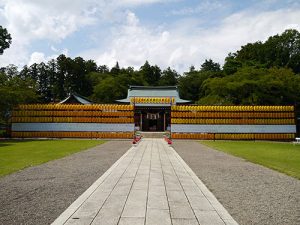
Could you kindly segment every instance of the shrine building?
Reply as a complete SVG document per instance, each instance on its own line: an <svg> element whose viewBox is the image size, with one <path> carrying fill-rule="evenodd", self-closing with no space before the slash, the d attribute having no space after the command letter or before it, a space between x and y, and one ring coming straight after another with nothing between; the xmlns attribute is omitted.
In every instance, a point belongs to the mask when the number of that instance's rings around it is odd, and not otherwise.
<svg viewBox="0 0 300 225"><path fill-rule="evenodd" d="M123 104L130 104L134 105L134 116L135 130L146 131L170 131L171 127L171 106L175 105L186 104L191 102L188 100L181 99L179 95L177 86L130 86L128 90L127 98L116 101Z"/></svg>

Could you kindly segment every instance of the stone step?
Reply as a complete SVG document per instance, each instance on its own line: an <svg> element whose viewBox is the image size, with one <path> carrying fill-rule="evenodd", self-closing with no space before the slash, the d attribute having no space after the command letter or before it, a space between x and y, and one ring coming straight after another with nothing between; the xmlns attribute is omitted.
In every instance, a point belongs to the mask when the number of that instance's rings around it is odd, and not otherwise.
<svg viewBox="0 0 300 225"><path fill-rule="evenodd" d="M140 132L140 135L144 138L163 138L166 133L164 132Z"/></svg>

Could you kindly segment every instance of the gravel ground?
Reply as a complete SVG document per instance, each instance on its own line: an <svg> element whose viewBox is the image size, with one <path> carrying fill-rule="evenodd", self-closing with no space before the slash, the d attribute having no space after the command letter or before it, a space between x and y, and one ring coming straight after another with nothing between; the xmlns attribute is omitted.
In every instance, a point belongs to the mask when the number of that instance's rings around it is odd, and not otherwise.
<svg viewBox="0 0 300 225"><path fill-rule="evenodd" d="M179 141L174 141L174 148L185 161L212 192L240 225L300 225L300 181L291 177L258 165L248 162L245 160L217 151L193 141Z"/></svg>
<svg viewBox="0 0 300 225"><path fill-rule="evenodd" d="M37 166L25 169L16 173L4 177L0 179L0 225L25 224L42 225L51 223L96 180L118 159L129 149L131 145L130 141L110 141L86 151L80 152L58 160L53 161Z"/></svg>

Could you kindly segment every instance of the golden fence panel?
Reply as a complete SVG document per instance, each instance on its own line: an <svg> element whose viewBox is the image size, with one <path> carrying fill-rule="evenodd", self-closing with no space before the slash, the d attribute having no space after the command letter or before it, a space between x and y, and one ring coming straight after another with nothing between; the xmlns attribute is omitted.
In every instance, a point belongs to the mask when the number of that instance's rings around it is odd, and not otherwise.
<svg viewBox="0 0 300 225"><path fill-rule="evenodd" d="M226 111L239 112L237 111L244 112L254 112L252 111L261 112L293 112L294 110L294 106L245 106L207 106L203 105L199 106L179 105L175 105L177 106L172 106L171 109L173 111L222 111L220 112Z"/></svg>
<svg viewBox="0 0 300 225"><path fill-rule="evenodd" d="M133 138L133 132L58 132L52 131L54 132L12 132L12 137L17 138L124 138L129 139Z"/></svg>
<svg viewBox="0 0 300 225"><path fill-rule="evenodd" d="M242 124L251 125L294 125L296 120L292 119L238 119L234 118L230 119L201 119L175 118L171 118L171 124L230 124L237 125Z"/></svg>
<svg viewBox="0 0 300 225"><path fill-rule="evenodd" d="M38 110L42 111L43 110L47 110L45 111L52 110L67 110L65 111L71 110L75 110L92 111L96 110L109 111L132 111L135 107L131 105L125 105L105 104L94 104L90 105L70 104L21 104L15 109L18 110L34 110L32 111Z"/></svg>

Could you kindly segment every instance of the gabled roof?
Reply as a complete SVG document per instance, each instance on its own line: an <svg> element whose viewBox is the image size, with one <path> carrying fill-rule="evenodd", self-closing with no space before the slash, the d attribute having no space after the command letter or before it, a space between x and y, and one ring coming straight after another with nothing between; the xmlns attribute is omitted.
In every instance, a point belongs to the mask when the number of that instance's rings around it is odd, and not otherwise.
<svg viewBox="0 0 300 225"><path fill-rule="evenodd" d="M181 99L179 96L178 90L177 86L130 86L128 90L127 98L119 100L116 101L124 103L130 103L130 98L137 97L174 97L176 103L188 103L191 101Z"/></svg>
<svg viewBox="0 0 300 225"><path fill-rule="evenodd" d="M93 104L93 102L86 98L75 93L71 93L67 98L58 103L59 104L64 104L73 103L82 104L86 105Z"/></svg>

